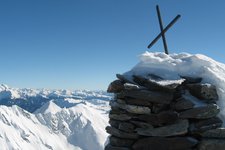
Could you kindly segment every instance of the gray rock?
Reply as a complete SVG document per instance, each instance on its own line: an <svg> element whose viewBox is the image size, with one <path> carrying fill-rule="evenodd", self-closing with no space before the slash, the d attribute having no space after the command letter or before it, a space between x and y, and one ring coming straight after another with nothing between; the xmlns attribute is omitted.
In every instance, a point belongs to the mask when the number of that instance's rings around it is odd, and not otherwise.
<svg viewBox="0 0 225 150"><path fill-rule="evenodd" d="M126 114L109 114L109 118L112 119L122 121L127 121L131 119L132 117Z"/></svg>
<svg viewBox="0 0 225 150"><path fill-rule="evenodd" d="M154 137L150 137L148 138L140 139L132 146L133 150L189 150L197 144L199 142L195 139L190 137L176 137L172 138Z"/></svg>
<svg viewBox="0 0 225 150"><path fill-rule="evenodd" d="M120 138L131 139L138 139L139 137L139 135L135 133L127 133L119 130L113 127L107 126L106 128L106 132L112 135Z"/></svg>
<svg viewBox="0 0 225 150"><path fill-rule="evenodd" d="M200 133L205 131L208 130L214 129L222 126L223 123L222 120L217 117L215 117L213 118L207 119L195 121L196 122L191 123L189 129L191 133Z"/></svg>
<svg viewBox="0 0 225 150"><path fill-rule="evenodd" d="M173 109L178 111L190 109L194 107L194 103L190 100L186 99L182 97L183 98L177 99L179 100L170 106L173 108Z"/></svg>
<svg viewBox="0 0 225 150"><path fill-rule="evenodd" d="M185 79L184 84L190 84L195 83L199 83L203 80L202 79L201 77L195 77L183 76L179 76L184 79Z"/></svg>
<svg viewBox="0 0 225 150"><path fill-rule="evenodd" d="M121 121L110 119L109 122L110 125L115 128L119 128L119 124L123 122Z"/></svg>
<svg viewBox="0 0 225 150"><path fill-rule="evenodd" d="M127 104L141 106L143 106L152 107L152 103L148 101L139 99L127 98L124 99L126 103Z"/></svg>
<svg viewBox="0 0 225 150"><path fill-rule="evenodd" d="M188 131L188 127L189 125L188 120L179 120L178 122L174 124L161 127L155 128L151 129L153 128L146 128L148 129L144 128L145 129L141 128L137 128L136 130L139 135L148 136L150 136L165 137L172 136L183 135L187 133Z"/></svg>
<svg viewBox="0 0 225 150"><path fill-rule="evenodd" d="M123 89L124 91L124 86L121 80L116 80L112 82L111 82L109 86L108 87L107 92L112 93L118 93L122 91Z"/></svg>
<svg viewBox="0 0 225 150"><path fill-rule="evenodd" d="M205 139L201 141L198 146L198 150L224 150L225 148L225 140L223 139Z"/></svg>
<svg viewBox="0 0 225 150"><path fill-rule="evenodd" d="M130 98L145 100L153 103L170 104L170 103L173 99L173 94L171 93L162 92L154 91L156 92L144 90L139 90L141 91L122 91L120 94L121 97L132 97Z"/></svg>
<svg viewBox="0 0 225 150"><path fill-rule="evenodd" d="M128 83L135 84L132 80L128 79L126 76L120 74L116 74L116 77L124 83Z"/></svg>
<svg viewBox="0 0 225 150"><path fill-rule="evenodd" d="M169 109L169 105L167 104L159 104L155 103L152 107L152 113L158 114L159 113L163 111L165 111Z"/></svg>
<svg viewBox="0 0 225 150"><path fill-rule="evenodd" d="M217 129L208 130L202 133L201 135L202 137L211 138L220 138L224 139L225 137L225 128L215 128Z"/></svg>
<svg viewBox="0 0 225 150"><path fill-rule="evenodd" d="M164 111L162 112L161 112L158 114L143 115L139 115L137 118L140 120L147 122L152 125L155 126L162 126L164 124L171 124L178 120L178 114L176 112L170 111Z"/></svg>
<svg viewBox="0 0 225 150"><path fill-rule="evenodd" d="M122 147L116 147L109 144L105 147L105 149L103 150L132 150L130 148Z"/></svg>
<svg viewBox="0 0 225 150"><path fill-rule="evenodd" d="M119 130L130 133L133 132L134 132L134 130L135 126L133 124L125 122L123 122L119 124Z"/></svg>
<svg viewBox="0 0 225 150"><path fill-rule="evenodd" d="M189 118L200 119L206 119L211 118L216 116L219 112L220 111L218 106L214 104L209 104L205 106L198 107L184 111L180 113L179 117L184 119L188 118L189 120Z"/></svg>
<svg viewBox="0 0 225 150"><path fill-rule="evenodd" d="M124 139L113 136L110 136L109 139L110 143L112 146L123 147L131 147L131 146L134 142L134 140L128 139Z"/></svg>
<svg viewBox="0 0 225 150"><path fill-rule="evenodd" d="M187 84L187 87L192 95L200 99L207 100L218 100L218 96L217 91L215 86L210 84Z"/></svg>
<svg viewBox="0 0 225 150"><path fill-rule="evenodd" d="M141 106L134 105L124 104L118 103L115 101L110 101L110 106L115 107L117 107L125 110L130 113L137 114L151 114L151 109L149 107Z"/></svg>
<svg viewBox="0 0 225 150"><path fill-rule="evenodd" d="M136 81L136 83L149 89L149 90L158 91L173 91L180 85L181 85L184 80L183 79L177 80L156 80L152 79L148 78L150 79L140 76L135 76L134 74L133 79L135 83Z"/></svg>
<svg viewBox="0 0 225 150"><path fill-rule="evenodd" d="M141 128L152 128L154 127L150 124L145 122L138 121L134 121L132 120L129 122L133 123L136 127Z"/></svg>
<svg viewBox="0 0 225 150"><path fill-rule="evenodd" d="M158 115L157 113L157 118L160 123L163 124L171 124L177 121L178 119L178 113L173 111L164 111L160 112Z"/></svg>
<svg viewBox="0 0 225 150"><path fill-rule="evenodd" d="M127 83L125 83L124 86L125 90L136 90L143 89L143 88L135 84Z"/></svg>

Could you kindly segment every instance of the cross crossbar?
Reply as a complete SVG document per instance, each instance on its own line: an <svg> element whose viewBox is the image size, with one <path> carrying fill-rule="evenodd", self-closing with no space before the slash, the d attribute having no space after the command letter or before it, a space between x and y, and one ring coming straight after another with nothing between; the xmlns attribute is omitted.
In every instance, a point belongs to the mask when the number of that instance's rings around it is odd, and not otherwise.
<svg viewBox="0 0 225 150"><path fill-rule="evenodd" d="M160 13L159 7L157 4L156 8L159 22L160 26L160 29L161 31L157 36L148 46L148 48L151 48L160 38L161 37L162 37L165 51L166 54L168 54L168 50L166 42L165 34L168 30L169 29L174 25L181 16L182 15L177 15L163 30L163 26L162 19Z"/></svg>

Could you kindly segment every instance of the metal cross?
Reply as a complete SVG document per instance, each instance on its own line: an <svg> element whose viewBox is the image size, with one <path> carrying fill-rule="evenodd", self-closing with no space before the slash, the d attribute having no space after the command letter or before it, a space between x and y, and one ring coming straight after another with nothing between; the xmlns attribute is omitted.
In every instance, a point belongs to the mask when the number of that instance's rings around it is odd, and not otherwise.
<svg viewBox="0 0 225 150"><path fill-rule="evenodd" d="M161 33L159 34L158 35L148 46L148 48L151 48L160 38L161 37L162 37L164 48L165 53L168 54L168 49L165 36L166 31L171 27L173 26L171 25L175 25L174 24L181 16L182 15L177 15L163 30L163 24L160 12L159 6L157 4L156 8L159 22Z"/></svg>

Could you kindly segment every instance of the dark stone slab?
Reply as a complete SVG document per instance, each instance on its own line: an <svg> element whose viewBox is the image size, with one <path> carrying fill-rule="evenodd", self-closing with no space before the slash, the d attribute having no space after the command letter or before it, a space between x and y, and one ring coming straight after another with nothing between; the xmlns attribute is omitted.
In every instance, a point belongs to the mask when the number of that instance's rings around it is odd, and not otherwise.
<svg viewBox="0 0 225 150"><path fill-rule="evenodd" d="M146 78L141 76L138 76L134 75L133 77L133 81L140 85L145 87L149 89L149 90L156 91L174 91L177 87L181 85L184 80L183 79L179 80L155 80L150 78Z"/></svg>
<svg viewBox="0 0 225 150"><path fill-rule="evenodd" d="M189 125L188 120L180 120L174 124L169 125L161 127L155 128L137 128L136 130L139 135L146 136L150 136L165 137L172 136L183 135L187 133L188 131L188 127Z"/></svg>
<svg viewBox="0 0 225 150"><path fill-rule="evenodd" d="M127 98L124 99L126 103L132 105L143 106L152 107L152 103L148 101L139 99Z"/></svg>
<svg viewBox="0 0 225 150"><path fill-rule="evenodd" d="M127 133L119 130L113 127L107 126L106 128L106 132L112 135L120 138L131 139L138 139L139 137L139 135L135 133Z"/></svg>
<svg viewBox="0 0 225 150"><path fill-rule="evenodd" d="M110 119L109 122L110 125L115 128L119 128L119 124L123 122L121 121Z"/></svg>
<svg viewBox="0 0 225 150"><path fill-rule="evenodd" d="M110 106L119 108L125 110L130 113L137 114L151 114L151 109L148 107L143 106L131 105L127 104L119 103L116 101L111 100L110 102Z"/></svg>
<svg viewBox="0 0 225 150"><path fill-rule="evenodd" d="M209 104L205 106L198 107L184 111L180 113L179 117L184 119L188 118L189 120L189 118L202 119L206 119L211 118L216 116L219 112L220 111L218 106L214 104Z"/></svg>
<svg viewBox="0 0 225 150"><path fill-rule="evenodd" d="M135 126L133 124L125 122L123 122L119 124L119 130L130 133L133 132L134 132L134 130Z"/></svg>
<svg viewBox="0 0 225 150"><path fill-rule="evenodd" d="M133 81L127 78L126 77L126 76L120 74L116 74L116 77L124 83L128 83L135 84Z"/></svg>
<svg viewBox="0 0 225 150"><path fill-rule="evenodd" d="M120 94L121 97L132 97L130 98L145 100L153 103L170 104L170 103L173 99L173 94L171 93L162 92L154 91L141 90L139 91L122 91Z"/></svg>
<svg viewBox="0 0 225 150"><path fill-rule="evenodd" d="M145 122L137 121L130 120L130 122L134 124L136 127L141 128L152 128L154 127L150 124Z"/></svg>
<svg viewBox="0 0 225 150"><path fill-rule="evenodd" d="M223 139L205 139L201 141L198 146L198 150L224 150L225 148L225 140Z"/></svg>
<svg viewBox="0 0 225 150"><path fill-rule="evenodd" d="M127 83L124 84L124 89L127 90L135 90L144 89L144 88L139 86L135 84Z"/></svg>
<svg viewBox="0 0 225 150"><path fill-rule="evenodd" d="M176 137L172 138L154 137L150 137L148 138L144 138L137 141L133 146L133 150L191 150L191 148L195 146L198 142L196 139L189 137Z"/></svg>
<svg viewBox="0 0 225 150"><path fill-rule="evenodd" d="M202 79L201 77L195 77L183 76L179 76L184 79L185 79L184 84L188 84L199 83L203 80Z"/></svg>
<svg viewBox="0 0 225 150"><path fill-rule="evenodd" d="M210 84L202 84L198 83L200 84L188 84L186 85L191 94L196 97L200 99L207 100L218 100L218 96L217 91L215 86Z"/></svg>
<svg viewBox="0 0 225 150"><path fill-rule="evenodd" d="M202 133L201 134L202 137L209 138L220 138L225 140L225 128L215 128L217 129L208 130Z"/></svg>
<svg viewBox="0 0 225 150"><path fill-rule="evenodd" d="M132 117L130 115L124 114L109 114L109 118L112 119L122 121L127 121L131 119Z"/></svg>
<svg viewBox="0 0 225 150"><path fill-rule="evenodd" d="M194 103L192 101L182 97L178 99L177 102L176 102L172 104L171 105L172 109L179 111L190 109L192 109L194 107Z"/></svg>
<svg viewBox="0 0 225 150"><path fill-rule="evenodd" d="M110 93L118 93L122 91L123 89L124 91L124 86L121 80L116 80L112 82L111 82L109 86L108 87L107 92Z"/></svg>
<svg viewBox="0 0 225 150"><path fill-rule="evenodd" d="M214 129L222 126L223 123L222 120L217 117L215 117L213 118L207 119L195 121L196 122L191 123L189 129L191 133L200 133L205 131L208 130Z"/></svg>
<svg viewBox="0 0 225 150"><path fill-rule="evenodd" d="M105 147L105 149L103 150L132 150L130 148L124 147L116 147L109 144Z"/></svg>
<svg viewBox="0 0 225 150"><path fill-rule="evenodd" d="M134 142L134 140L128 139L124 139L113 136L110 136L109 139L110 143L112 146L121 147L131 147Z"/></svg>
<svg viewBox="0 0 225 150"><path fill-rule="evenodd" d="M159 113L163 111L165 111L169 109L170 108L169 104L159 104L155 103L154 105L153 103L152 109L152 113L158 114Z"/></svg>
<svg viewBox="0 0 225 150"><path fill-rule="evenodd" d="M177 113L173 111L163 111L158 114L157 115L158 121L162 124L171 124L177 121L178 119L178 113Z"/></svg>
<svg viewBox="0 0 225 150"><path fill-rule="evenodd" d="M158 114L143 115L139 115L138 118L140 120L147 122L152 125L155 126L161 126L167 124L171 124L178 120L178 114L176 112L172 111L163 111Z"/></svg>

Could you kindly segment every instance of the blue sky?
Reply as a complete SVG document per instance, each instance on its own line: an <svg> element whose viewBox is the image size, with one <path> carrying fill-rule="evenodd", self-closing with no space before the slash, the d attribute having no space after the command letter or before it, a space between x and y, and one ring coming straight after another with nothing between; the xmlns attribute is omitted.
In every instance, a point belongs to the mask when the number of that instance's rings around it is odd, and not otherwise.
<svg viewBox="0 0 225 150"><path fill-rule="evenodd" d="M125 73L138 62L138 55L148 50L146 47L150 42L160 31L154 5L159 4L164 22L164 26L170 22L177 14L181 14L181 19L166 33L167 41L170 53L178 53L182 52L195 53L201 53L211 57L216 60L225 63L225 1L221 0L214 1L210 0L142 0L140 1L134 0L30 0L9 0L5 1L0 1L0 60L1 67L0 76L0 82L13 87L45 88L88 89L106 89L109 83L115 79L115 73ZM157 44L148 51L163 51L162 41L160 39Z"/></svg>

